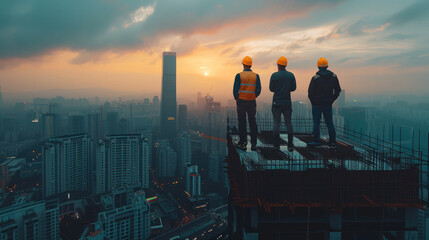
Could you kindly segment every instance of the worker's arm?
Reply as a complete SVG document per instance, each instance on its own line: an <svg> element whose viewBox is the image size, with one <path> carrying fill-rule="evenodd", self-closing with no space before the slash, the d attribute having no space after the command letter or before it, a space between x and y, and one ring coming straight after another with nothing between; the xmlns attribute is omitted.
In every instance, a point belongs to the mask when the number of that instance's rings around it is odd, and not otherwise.
<svg viewBox="0 0 429 240"><path fill-rule="evenodd" d="M256 83L255 94L257 98L260 94L261 92L261 84L259 75L257 73L256 78Z"/></svg>
<svg viewBox="0 0 429 240"><path fill-rule="evenodd" d="M292 92L296 90L296 80L294 75L292 73L292 78L290 90Z"/></svg>
<svg viewBox="0 0 429 240"><path fill-rule="evenodd" d="M333 98L333 102L338 98L341 91L341 90L340 86L339 81L336 75L333 76L334 80L334 85Z"/></svg>
<svg viewBox="0 0 429 240"><path fill-rule="evenodd" d="M239 94L240 85L241 83L240 74L237 74L235 77L234 85L233 87L233 91L234 99L237 100L238 100Z"/></svg>
<svg viewBox="0 0 429 240"><path fill-rule="evenodd" d="M274 77L274 74L272 74L270 78L269 88L271 92L275 92L275 89L276 81Z"/></svg>
<svg viewBox="0 0 429 240"><path fill-rule="evenodd" d="M311 102L313 102L314 92L315 91L314 84L314 76L311 80L310 85L309 83L308 94L308 98L309 98Z"/></svg>

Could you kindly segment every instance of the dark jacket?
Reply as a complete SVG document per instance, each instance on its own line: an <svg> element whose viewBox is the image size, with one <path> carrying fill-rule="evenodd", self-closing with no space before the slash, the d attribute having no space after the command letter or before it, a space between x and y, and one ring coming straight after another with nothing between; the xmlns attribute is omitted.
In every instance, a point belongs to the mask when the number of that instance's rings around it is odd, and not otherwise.
<svg viewBox="0 0 429 240"><path fill-rule="evenodd" d="M296 90L296 80L293 73L290 72L285 70L278 70L280 71L274 73L271 75L269 87L270 91L274 93L273 96L273 105L277 106L284 105L290 105L291 103L291 92Z"/></svg>
<svg viewBox="0 0 429 240"><path fill-rule="evenodd" d="M328 70L319 70L316 74L311 80L308 90L308 96L312 104L312 105L323 106L331 106L338 97L341 90L337 76L332 72Z"/></svg>
<svg viewBox="0 0 429 240"><path fill-rule="evenodd" d="M238 101L240 87L241 83L240 73L238 73L237 75L236 73L233 89L233 95L236 101L237 99ZM256 74L256 85L255 94L257 98L260 95L261 91L261 85L260 78L258 74ZM253 70L247 69L243 70L246 71L251 71Z"/></svg>

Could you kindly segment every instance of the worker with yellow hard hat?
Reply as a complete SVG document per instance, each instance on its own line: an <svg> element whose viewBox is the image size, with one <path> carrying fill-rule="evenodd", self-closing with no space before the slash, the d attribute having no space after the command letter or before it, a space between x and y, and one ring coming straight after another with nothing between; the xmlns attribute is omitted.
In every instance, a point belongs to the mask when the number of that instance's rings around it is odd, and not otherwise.
<svg viewBox="0 0 429 240"><path fill-rule="evenodd" d="M258 133L256 121L256 98L260 95L261 91L261 84L259 75L255 73L251 70L252 64L252 60L250 56L245 56L242 61L243 68L244 70L236 75L233 88L233 94L237 104L237 109L239 133L240 139L236 146L240 149L245 151L247 148L247 133L246 114L248 119L250 127L251 145L251 150L254 151L256 150L257 138L257 133Z"/></svg>
<svg viewBox="0 0 429 240"><path fill-rule="evenodd" d="M272 111L274 123L273 127L274 141L274 149L280 149L280 135L281 115L283 115L287 129L288 137L288 149L291 153L293 150L293 128L291 118L292 114L291 93L296 90L296 81L295 77L293 73L286 70L288 62L287 57L281 56L277 61L277 65L278 71L271 75L269 87L270 91L274 93L273 96Z"/></svg>
<svg viewBox="0 0 429 240"><path fill-rule="evenodd" d="M312 104L313 126L313 142L306 144L310 147L315 147L320 146L320 122L322 113L327 126L329 135L329 148L334 149L336 148L336 134L332 117L332 105L339 95L341 90L337 75L327 69L329 65L327 59L322 57L318 60L317 65L319 69L315 76L312 77L308 90L308 96Z"/></svg>

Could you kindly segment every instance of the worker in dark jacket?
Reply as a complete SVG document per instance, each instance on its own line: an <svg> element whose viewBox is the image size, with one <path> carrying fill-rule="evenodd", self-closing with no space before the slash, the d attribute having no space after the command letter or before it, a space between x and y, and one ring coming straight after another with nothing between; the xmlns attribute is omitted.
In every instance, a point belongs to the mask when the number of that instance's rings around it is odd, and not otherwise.
<svg viewBox="0 0 429 240"><path fill-rule="evenodd" d="M311 80L308 90L308 96L310 100L312 105L313 125L313 133L314 141L309 143L308 142L308 146L315 147L320 145L320 125L321 115L323 114L328 130L329 136L329 148L336 148L336 134L333 122L332 113L332 105L339 95L341 91L337 75L327 69L328 67L328 61L324 58L320 58L317 63L319 70L316 74Z"/></svg>
<svg viewBox="0 0 429 240"><path fill-rule="evenodd" d="M293 73L286 70L286 67L288 62L286 58L283 56L277 60L278 72L276 72L271 75L269 89L270 87L270 91L274 93L273 96L272 111L274 123L273 129L274 139L274 148L280 149L280 137L279 133L281 121L281 116L283 113L285 124L287 128L288 134L288 149L291 153L293 150L293 128L291 120L292 112L291 96L291 92L296 91L296 81Z"/></svg>
<svg viewBox="0 0 429 240"><path fill-rule="evenodd" d="M256 121L256 98L260 95L261 91L261 85L259 75L255 73L251 70L252 60L249 56L245 56L242 62L244 70L236 75L233 90L233 94L237 104L237 113L238 117L239 133L240 139L237 145L237 147L245 151L247 148L247 135L246 114L248 119L250 127L251 145L251 150L254 151L256 150L257 138L257 133L258 133Z"/></svg>

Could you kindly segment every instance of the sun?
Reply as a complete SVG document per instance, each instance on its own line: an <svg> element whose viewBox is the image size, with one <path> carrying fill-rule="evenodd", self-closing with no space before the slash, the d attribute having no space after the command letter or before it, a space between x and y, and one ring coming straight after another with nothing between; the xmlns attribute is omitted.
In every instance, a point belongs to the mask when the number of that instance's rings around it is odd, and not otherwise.
<svg viewBox="0 0 429 240"><path fill-rule="evenodd" d="M208 73L206 72L203 74L206 76L208 76Z"/></svg>

